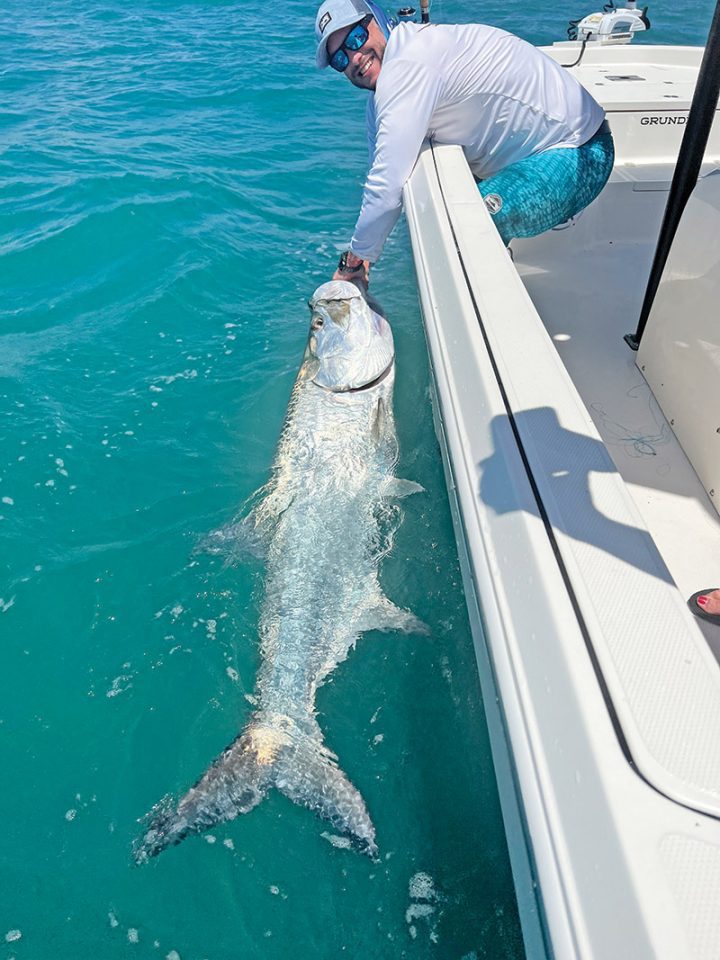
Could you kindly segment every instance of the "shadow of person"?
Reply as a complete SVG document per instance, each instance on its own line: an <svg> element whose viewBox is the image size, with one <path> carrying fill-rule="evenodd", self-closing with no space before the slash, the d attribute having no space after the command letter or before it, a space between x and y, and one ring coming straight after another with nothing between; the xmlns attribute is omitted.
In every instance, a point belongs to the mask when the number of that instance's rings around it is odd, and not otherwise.
<svg viewBox="0 0 720 960"><path fill-rule="evenodd" d="M561 427L555 409L543 407L515 413L513 420L541 502L530 501L522 489L524 481L516 484L503 454L513 427L506 415L495 417L491 424L494 453L479 464L481 500L499 515L523 510L550 522L555 530L561 531L577 542L591 545L656 578L674 583L649 532L612 519L595 506L589 477L593 473L616 473L616 469L602 442ZM609 494L608 505L615 508L623 506L620 499Z"/></svg>

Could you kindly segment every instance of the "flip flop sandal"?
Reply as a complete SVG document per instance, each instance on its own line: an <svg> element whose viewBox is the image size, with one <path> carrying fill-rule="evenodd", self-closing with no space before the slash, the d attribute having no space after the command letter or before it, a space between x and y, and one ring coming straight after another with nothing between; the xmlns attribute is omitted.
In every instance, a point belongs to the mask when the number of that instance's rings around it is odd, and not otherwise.
<svg viewBox="0 0 720 960"><path fill-rule="evenodd" d="M711 587L697 592L690 597L687 602L690 609L696 617L720 627L720 614L712 614L705 612L697 602L698 598L708 594L718 589L717 587Z"/></svg>

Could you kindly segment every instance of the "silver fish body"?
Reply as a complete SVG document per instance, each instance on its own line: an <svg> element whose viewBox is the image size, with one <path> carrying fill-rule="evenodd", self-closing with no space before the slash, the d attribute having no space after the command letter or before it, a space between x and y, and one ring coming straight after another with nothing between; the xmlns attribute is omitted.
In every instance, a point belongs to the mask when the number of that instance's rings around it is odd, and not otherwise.
<svg viewBox="0 0 720 960"><path fill-rule="evenodd" d="M394 352L389 324L349 283L335 282L321 286L310 302L313 313L306 357L292 395L271 478L242 521L216 536L221 540L242 538L265 549L266 575L259 625L261 662L256 689L256 709L245 729L177 804L168 797L151 812L149 827L134 851L139 863L189 835L253 809L272 787L317 813L363 852L376 856L375 831L362 797L339 767L325 743L314 712L317 687L347 655L364 629L423 631L423 625L411 614L395 606L383 595L378 579L378 563L390 545L392 499L421 489L415 484L394 478L397 448L392 411Z"/></svg>

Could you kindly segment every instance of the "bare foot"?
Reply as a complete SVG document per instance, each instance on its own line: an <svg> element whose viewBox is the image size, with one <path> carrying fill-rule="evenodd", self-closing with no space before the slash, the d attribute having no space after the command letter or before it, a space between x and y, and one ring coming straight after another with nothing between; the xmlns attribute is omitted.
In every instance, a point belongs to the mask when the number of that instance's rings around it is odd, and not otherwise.
<svg viewBox="0 0 720 960"><path fill-rule="evenodd" d="M716 589L700 596L696 601L699 607L706 613L713 615L720 615L720 589Z"/></svg>

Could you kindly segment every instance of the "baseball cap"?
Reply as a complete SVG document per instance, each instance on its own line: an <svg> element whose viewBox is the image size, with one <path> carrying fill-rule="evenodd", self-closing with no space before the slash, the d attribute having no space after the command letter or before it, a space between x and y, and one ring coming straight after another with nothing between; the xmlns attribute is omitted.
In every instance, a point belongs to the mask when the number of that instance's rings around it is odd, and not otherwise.
<svg viewBox="0 0 720 960"><path fill-rule="evenodd" d="M315 31L318 44L316 54L316 66L321 69L328 66L329 62L326 47L328 37L336 31L354 24L373 14L371 7L363 0L326 0L321 5L317 13L315 24Z"/></svg>

